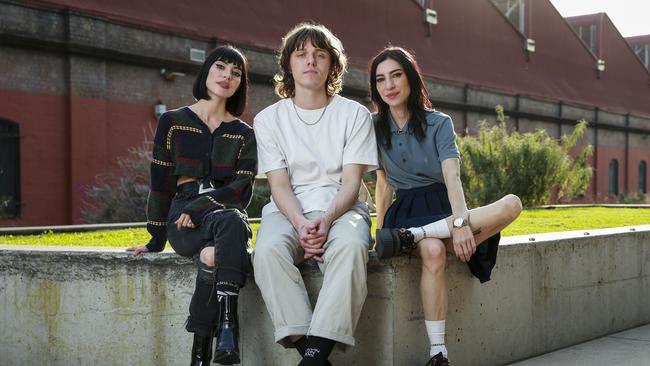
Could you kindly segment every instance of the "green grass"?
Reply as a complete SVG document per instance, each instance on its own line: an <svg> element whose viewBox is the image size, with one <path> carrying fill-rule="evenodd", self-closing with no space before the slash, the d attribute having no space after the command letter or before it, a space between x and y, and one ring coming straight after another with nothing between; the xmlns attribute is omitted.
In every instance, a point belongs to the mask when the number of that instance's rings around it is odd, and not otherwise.
<svg viewBox="0 0 650 366"><path fill-rule="evenodd" d="M650 224L650 208L621 208L587 207L585 208L526 209L516 221L503 231L503 236L523 235L527 234L613 227ZM149 236L145 229L106 230L80 233L67 233L55 234L50 232L37 235L0 236L0 244L35 245L88 246L100 246L123 247L145 244L148 240ZM255 234L260 224L252 224L252 228ZM373 220L373 234L375 227L375 220Z"/></svg>
<svg viewBox="0 0 650 366"><path fill-rule="evenodd" d="M519 218L511 225L503 231L504 236L524 235L528 234L539 233L604 228L650 224L650 208L621 208L599 207L586 207L584 208L527 209L523 211Z"/></svg>

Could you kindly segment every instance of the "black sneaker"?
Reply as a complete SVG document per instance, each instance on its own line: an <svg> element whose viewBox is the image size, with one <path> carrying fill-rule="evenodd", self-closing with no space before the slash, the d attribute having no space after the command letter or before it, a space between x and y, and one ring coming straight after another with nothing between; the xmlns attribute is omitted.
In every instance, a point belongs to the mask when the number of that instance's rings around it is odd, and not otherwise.
<svg viewBox="0 0 650 366"><path fill-rule="evenodd" d="M332 366L331 362L328 360L326 360L324 366ZM302 360L301 362L296 366L300 366L302 364Z"/></svg>
<svg viewBox="0 0 650 366"><path fill-rule="evenodd" d="M449 366L449 362L447 358L443 356L442 352L439 352L439 353L435 355L427 362L425 366Z"/></svg>
<svg viewBox="0 0 650 366"><path fill-rule="evenodd" d="M403 228L397 229L392 229L384 228L376 231L376 240L375 251L380 259L386 258L401 254L410 254L413 249L415 249L415 242L413 234L408 230Z"/></svg>

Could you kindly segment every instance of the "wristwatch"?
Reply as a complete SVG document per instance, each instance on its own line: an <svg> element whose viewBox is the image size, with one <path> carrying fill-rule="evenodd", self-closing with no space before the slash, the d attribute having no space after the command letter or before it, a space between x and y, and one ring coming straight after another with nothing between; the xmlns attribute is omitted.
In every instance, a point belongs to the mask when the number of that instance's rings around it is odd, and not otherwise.
<svg viewBox="0 0 650 366"><path fill-rule="evenodd" d="M462 217L458 217L454 219L453 218L452 225L453 223L453 228L461 228L468 225L468 223L469 215L467 221L466 219Z"/></svg>

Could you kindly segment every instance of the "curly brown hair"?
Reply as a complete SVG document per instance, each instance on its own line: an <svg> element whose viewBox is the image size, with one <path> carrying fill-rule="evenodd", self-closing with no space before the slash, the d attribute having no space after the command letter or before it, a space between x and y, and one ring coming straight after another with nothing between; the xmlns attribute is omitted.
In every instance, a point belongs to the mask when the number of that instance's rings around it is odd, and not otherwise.
<svg viewBox="0 0 650 366"><path fill-rule="evenodd" d="M289 98L295 96L295 84L290 65L290 57L292 52L296 50L304 47L305 42L310 41L314 46L328 51L332 61L329 74L326 83L326 92L328 97L337 94L342 90L343 82L343 76L346 70L347 61L341 41L328 29L323 25L311 23L299 23L282 38L282 46L279 52L278 63L280 67L280 71L274 76L275 86L275 91L281 98Z"/></svg>

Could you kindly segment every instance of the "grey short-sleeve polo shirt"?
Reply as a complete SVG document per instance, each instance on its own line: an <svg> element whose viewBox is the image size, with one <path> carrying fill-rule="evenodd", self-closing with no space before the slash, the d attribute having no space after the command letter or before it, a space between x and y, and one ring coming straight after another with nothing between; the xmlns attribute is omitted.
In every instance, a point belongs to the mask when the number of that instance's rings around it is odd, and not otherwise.
<svg viewBox="0 0 650 366"><path fill-rule="evenodd" d="M456 142L456 136L451 118L447 115L438 111L428 112L426 120L425 136L423 140L418 142L410 127L410 120L400 131L389 113L389 121L391 129L391 148L387 150L378 140L380 168L386 172L388 181L393 190L408 189L425 186L435 183L444 183L444 178L442 172L441 162L449 158L461 158Z"/></svg>

